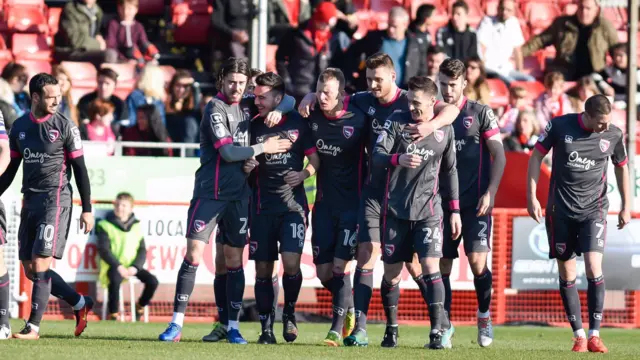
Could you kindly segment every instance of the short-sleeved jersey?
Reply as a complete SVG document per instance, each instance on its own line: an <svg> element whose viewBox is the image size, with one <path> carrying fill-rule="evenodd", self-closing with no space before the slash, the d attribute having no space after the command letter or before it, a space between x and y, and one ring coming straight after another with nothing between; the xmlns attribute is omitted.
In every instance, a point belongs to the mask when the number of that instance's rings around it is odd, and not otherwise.
<svg viewBox="0 0 640 360"><path fill-rule="evenodd" d="M323 201L335 208L357 208L365 175L364 152L367 123L366 115L350 102L350 98L346 96L343 109L335 117L327 118L318 107L310 113L308 122L311 129L311 134L321 161L320 167L317 172L317 185L316 202Z"/></svg>
<svg viewBox="0 0 640 360"><path fill-rule="evenodd" d="M21 157L23 161L23 177L22 190L26 208L66 207L71 206L72 198L72 188L70 182L72 172L67 160L83 156L83 150L80 132L73 122L57 111L56 113L37 120L32 113L27 113L16 120L13 124L9 136L11 158Z"/></svg>
<svg viewBox="0 0 640 360"><path fill-rule="evenodd" d="M249 130L251 119L255 114L255 109L253 105L253 97L246 97L239 103L228 103L223 95L219 93L206 106L200 126L200 168L196 171L193 198L199 198L234 201L248 198L250 193L245 174L242 169L244 161L228 162L221 157L219 150L223 145L232 144L238 146L250 146Z"/></svg>
<svg viewBox="0 0 640 360"><path fill-rule="evenodd" d="M265 125L263 119L259 118L252 121L251 126L251 144L263 143L267 139L275 136L281 139L289 139L294 143L287 153L273 154L263 154L256 157L259 164L254 175L254 185L252 206L256 207L256 214L279 214L291 211L301 212L308 209L303 182L294 188L285 182L284 177L291 171L299 172L303 170L305 156L317 151L311 135L311 131L306 121L296 112L290 112L275 126L270 128Z"/></svg>
<svg viewBox="0 0 640 360"><path fill-rule="evenodd" d="M536 149L544 154L553 149L552 170L547 210L557 212L571 219L582 220L593 217L600 218L607 215L608 210L607 185L607 174L609 157L615 166L624 166L627 162L627 155L624 143L622 131L614 125L610 125L609 129L600 133L593 132L584 126L581 114L569 114L552 119L547 125L543 133L536 144Z"/></svg>
<svg viewBox="0 0 640 360"><path fill-rule="evenodd" d="M490 107L471 100L465 99L460 109L460 113L452 125L454 129L459 186L460 208L476 207L480 197L487 191L490 182L491 164L491 157L487 145L486 140L500 131L497 123L497 119ZM447 184L443 182L443 190Z"/></svg>
<svg viewBox="0 0 640 360"><path fill-rule="evenodd" d="M368 124L367 143L367 154L371 157L378 137L383 130L383 126L387 118L395 111L408 111L407 91L398 88L395 96L392 101L383 104L369 92L361 92L354 94L351 98L352 103L368 116L369 120ZM369 160L367 168L367 176L365 180L365 184L373 188L384 188L385 181L386 169L372 166Z"/></svg>
<svg viewBox="0 0 640 360"><path fill-rule="evenodd" d="M386 207L395 218L415 221L422 220L442 212L439 185L440 179L448 182L447 191L444 195L451 203L451 207L458 208L458 183L456 165L456 155L453 126L449 125L436 130L430 135L415 144L412 139L404 130L405 126L414 122L409 111L393 113L383 126L385 131L378 137L376 146L374 150L374 166L381 166L389 164L386 182L386 193L385 197ZM413 169L397 165L401 154L412 154L420 156L422 161L419 167Z"/></svg>

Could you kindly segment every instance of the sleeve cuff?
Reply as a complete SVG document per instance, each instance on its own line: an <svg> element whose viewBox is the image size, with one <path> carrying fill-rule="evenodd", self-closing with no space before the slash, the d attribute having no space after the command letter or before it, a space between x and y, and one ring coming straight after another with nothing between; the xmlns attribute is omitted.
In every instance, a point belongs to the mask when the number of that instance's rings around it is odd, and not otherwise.
<svg viewBox="0 0 640 360"><path fill-rule="evenodd" d="M621 167L625 166L628 162L628 157L626 158L622 161L618 163L614 164L617 167Z"/></svg>
<svg viewBox="0 0 640 360"><path fill-rule="evenodd" d="M77 150L76 150L69 153L68 157L69 159L73 159L77 158L81 156L83 156L83 150L81 149Z"/></svg>
<svg viewBox="0 0 640 360"><path fill-rule="evenodd" d="M399 164L399 159L400 155L399 154L395 154L391 156L391 161L390 161L393 166L398 166Z"/></svg>
<svg viewBox="0 0 640 360"><path fill-rule="evenodd" d="M8 140L8 136L5 132L5 134L0 134L0 140Z"/></svg>
<svg viewBox="0 0 640 360"><path fill-rule="evenodd" d="M483 133L483 137L486 139L488 139L497 134L501 131L500 130L497 126L496 128L490 129L486 131Z"/></svg>
<svg viewBox="0 0 640 360"><path fill-rule="evenodd" d="M305 150L304 153L305 156L312 154L317 152L317 148L315 146Z"/></svg>
<svg viewBox="0 0 640 360"><path fill-rule="evenodd" d="M214 143L214 148L217 149L218 149L223 146L228 144L232 144L233 142L232 138L230 137L226 137L222 139L221 139Z"/></svg>
<svg viewBox="0 0 640 360"><path fill-rule="evenodd" d="M542 144L538 142L538 143L535 144L535 149L536 149L541 153L544 155L546 155L549 151L549 150L545 148Z"/></svg>
<svg viewBox="0 0 640 360"><path fill-rule="evenodd" d="M14 150L10 150L10 157L13 158L20 158L22 157L20 153L20 152Z"/></svg>
<svg viewBox="0 0 640 360"><path fill-rule="evenodd" d="M459 200L450 200L449 203L449 210L452 211L459 211Z"/></svg>

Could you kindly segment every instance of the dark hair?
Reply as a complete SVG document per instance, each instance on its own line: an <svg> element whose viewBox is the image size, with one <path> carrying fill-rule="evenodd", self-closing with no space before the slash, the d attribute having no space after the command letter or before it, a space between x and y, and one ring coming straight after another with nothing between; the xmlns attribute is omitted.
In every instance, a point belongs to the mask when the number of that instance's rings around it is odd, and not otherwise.
<svg viewBox="0 0 640 360"><path fill-rule="evenodd" d="M175 99L173 93L173 88L178 81L185 78L191 78L192 76L191 72L187 70L183 69L178 69L173 76L168 86L168 94L165 106L167 113L175 113L191 111L195 109L197 99L195 99L194 92L191 85L187 90L187 94L184 101L183 105L180 111L177 111L175 105L179 99Z"/></svg>
<svg viewBox="0 0 640 360"><path fill-rule="evenodd" d="M369 69L374 70L380 67L386 67L392 70L395 69L393 61L391 57L385 53L379 52L372 55L366 59L366 68Z"/></svg>
<svg viewBox="0 0 640 360"><path fill-rule="evenodd" d="M427 50L427 56L441 53L445 53L445 52L444 48L437 45L430 45Z"/></svg>
<svg viewBox="0 0 640 360"><path fill-rule="evenodd" d="M257 76L255 81L257 86L267 86L271 88L276 91L278 95L284 94L285 90L285 85L283 79L278 75L273 72L268 72Z"/></svg>
<svg viewBox="0 0 640 360"><path fill-rule="evenodd" d="M425 21L430 18L435 10L435 6L431 4L424 4L420 6L419 6L416 12L415 22L420 25L424 24Z"/></svg>
<svg viewBox="0 0 640 360"><path fill-rule="evenodd" d="M607 97L601 94L597 94L587 99L584 106L585 110L589 117L595 118L596 117L605 116L610 114L612 110L612 106L610 102Z"/></svg>
<svg viewBox="0 0 640 360"><path fill-rule="evenodd" d="M463 8L467 14L468 12L469 14L469 7L466 2L462 0L457 0L459 1L454 2L451 8L452 13L456 8Z"/></svg>
<svg viewBox="0 0 640 360"><path fill-rule="evenodd" d="M324 83L329 80L334 79L338 81L340 90L344 90L346 81L343 73L340 69L336 68L328 67L330 68L327 68L322 72L318 78L320 82Z"/></svg>
<svg viewBox="0 0 640 360"><path fill-rule="evenodd" d="M610 56L613 57L615 52L621 50L626 52L626 51L628 44L626 43L618 43L610 47L609 52Z"/></svg>
<svg viewBox="0 0 640 360"><path fill-rule="evenodd" d="M246 59L230 57L222 65L218 73L217 78L217 87L221 89L224 79L228 74L237 73L247 76L248 80L251 76L250 68Z"/></svg>
<svg viewBox="0 0 640 360"><path fill-rule="evenodd" d="M26 73L26 69L23 65L12 62L10 62L4 67L0 76L1 77L6 80L9 81L14 77L18 77Z"/></svg>
<svg viewBox="0 0 640 360"><path fill-rule="evenodd" d="M260 75L265 73L263 71L257 68L251 68L250 71L250 77L252 78Z"/></svg>
<svg viewBox="0 0 640 360"><path fill-rule="evenodd" d="M480 85L485 82L487 77L486 70L484 64L484 63L480 57L476 55L472 55L467 58L464 63L465 65L465 72L467 67L469 67L471 63L477 63L480 71L480 74L474 86L474 87L479 88ZM466 78L466 73L465 76Z"/></svg>
<svg viewBox="0 0 640 360"><path fill-rule="evenodd" d="M118 6L122 6L126 4L135 5L133 6L139 7L139 0L118 0L117 3Z"/></svg>
<svg viewBox="0 0 640 360"><path fill-rule="evenodd" d="M30 95L37 94L42 97L44 87L48 85L58 85L57 79L52 75L45 73L39 73L32 77L29 83L29 91Z"/></svg>
<svg viewBox="0 0 640 360"><path fill-rule="evenodd" d="M457 79L462 76L464 78L466 75L466 68L464 64L461 60L449 58L443 61L439 68L439 72L453 79Z"/></svg>
<svg viewBox="0 0 640 360"><path fill-rule="evenodd" d="M438 94L438 90L437 86L434 81L425 76L414 76L409 79L408 84L408 89L411 91L422 91L431 96L435 96Z"/></svg>
<svg viewBox="0 0 640 360"><path fill-rule="evenodd" d="M97 73L97 77L103 76L112 80L117 83L118 76L117 72L110 68L104 67L105 68L100 68Z"/></svg>
<svg viewBox="0 0 640 360"><path fill-rule="evenodd" d="M133 203L134 201L134 199L132 195L128 192L121 192L116 195L116 201L118 200L122 200L129 201Z"/></svg>

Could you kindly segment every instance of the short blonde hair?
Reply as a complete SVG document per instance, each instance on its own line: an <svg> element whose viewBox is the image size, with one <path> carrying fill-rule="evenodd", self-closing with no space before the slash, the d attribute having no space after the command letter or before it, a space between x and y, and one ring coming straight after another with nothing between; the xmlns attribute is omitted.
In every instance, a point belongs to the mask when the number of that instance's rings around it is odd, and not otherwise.
<svg viewBox="0 0 640 360"><path fill-rule="evenodd" d="M141 90L146 97L150 97L158 99L163 99L165 95L165 79L164 74L162 70L159 66L151 65L147 65L143 70L137 84L137 89Z"/></svg>

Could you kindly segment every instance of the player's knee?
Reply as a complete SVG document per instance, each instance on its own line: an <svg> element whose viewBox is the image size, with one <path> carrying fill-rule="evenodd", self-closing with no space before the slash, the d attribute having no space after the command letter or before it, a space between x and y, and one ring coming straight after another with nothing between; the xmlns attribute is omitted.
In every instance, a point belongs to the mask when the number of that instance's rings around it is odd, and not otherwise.
<svg viewBox="0 0 640 360"><path fill-rule="evenodd" d="M238 268L243 265L242 258L244 248L236 248L229 246L224 246L224 260L227 268Z"/></svg>
<svg viewBox="0 0 640 360"><path fill-rule="evenodd" d="M269 278L272 276L273 272L273 263L269 262L260 261L255 263L256 269L256 277L264 279L265 278Z"/></svg>
<svg viewBox="0 0 640 360"><path fill-rule="evenodd" d="M441 274L446 275L450 275L452 271L453 259L448 259L442 258L439 263L439 267Z"/></svg>
<svg viewBox="0 0 640 360"><path fill-rule="evenodd" d="M403 263L395 263L391 264L385 263L384 266L384 273L383 277L385 282L389 284L394 285L400 282Z"/></svg>
<svg viewBox="0 0 640 360"><path fill-rule="evenodd" d="M187 252L185 254L185 259L192 264L199 264L201 261L205 246L204 242L195 240L188 240Z"/></svg>
<svg viewBox="0 0 640 360"><path fill-rule="evenodd" d="M374 266L377 259L374 255L373 244L371 243L361 243L358 245L356 257L357 261L357 267L365 269L372 269Z"/></svg>
<svg viewBox="0 0 640 360"><path fill-rule="evenodd" d="M159 284L158 278L152 275L147 279L144 286L154 291L158 288Z"/></svg>
<svg viewBox="0 0 640 360"><path fill-rule="evenodd" d="M576 265L575 259L570 259L565 261L557 259L559 276L562 280L567 281L573 281L577 278L577 274Z"/></svg>
<svg viewBox="0 0 640 360"><path fill-rule="evenodd" d="M486 253L471 253L469 257L468 256L470 268L474 276L479 276L483 274L487 269Z"/></svg>
<svg viewBox="0 0 640 360"><path fill-rule="evenodd" d="M300 256L297 254L290 256L287 254L283 253L282 256L282 261L284 272L289 275L296 275L300 270Z"/></svg>
<svg viewBox="0 0 640 360"><path fill-rule="evenodd" d="M423 275L433 274L439 272L440 272L440 259L438 258L433 258L427 257L420 260L422 267L423 271Z"/></svg>

